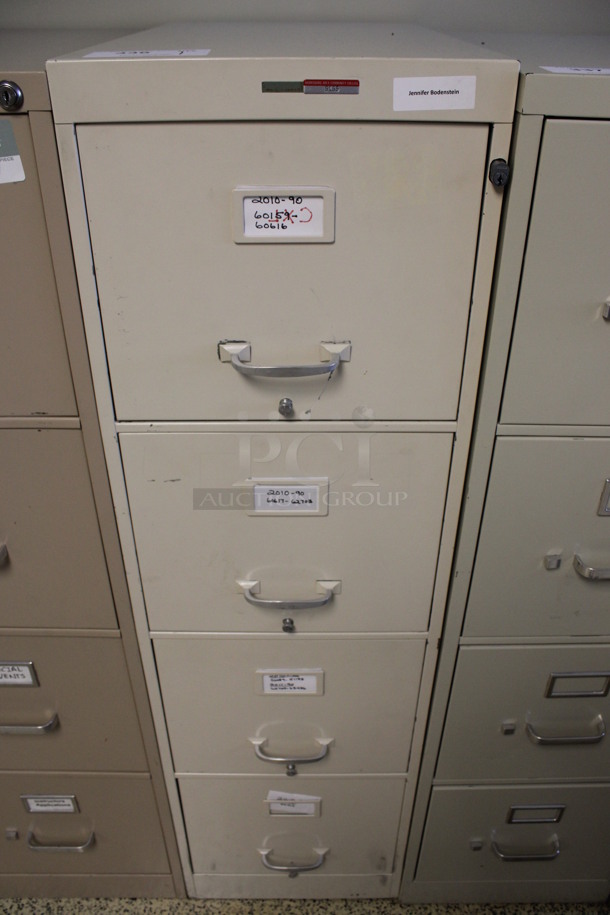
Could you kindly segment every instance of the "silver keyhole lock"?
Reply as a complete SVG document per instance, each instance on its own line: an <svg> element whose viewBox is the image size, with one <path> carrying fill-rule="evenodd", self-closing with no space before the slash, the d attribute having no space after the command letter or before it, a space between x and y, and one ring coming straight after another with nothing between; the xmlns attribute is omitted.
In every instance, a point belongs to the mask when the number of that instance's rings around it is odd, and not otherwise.
<svg viewBox="0 0 610 915"><path fill-rule="evenodd" d="M278 410L280 414L285 417L290 417L294 415L294 407L293 402L291 398L286 397L279 400Z"/></svg>
<svg viewBox="0 0 610 915"><path fill-rule="evenodd" d="M296 766L294 763L288 763L286 767L286 775L291 777L297 775L297 771Z"/></svg>
<svg viewBox="0 0 610 915"><path fill-rule="evenodd" d="M7 80L0 81L0 106L4 111L13 112L18 110L24 105L24 97L21 88L14 82Z"/></svg>
<svg viewBox="0 0 610 915"><path fill-rule="evenodd" d="M289 618L284 618L282 621L282 630L287 633L294 633L296 627L293 619Z"/></svg>

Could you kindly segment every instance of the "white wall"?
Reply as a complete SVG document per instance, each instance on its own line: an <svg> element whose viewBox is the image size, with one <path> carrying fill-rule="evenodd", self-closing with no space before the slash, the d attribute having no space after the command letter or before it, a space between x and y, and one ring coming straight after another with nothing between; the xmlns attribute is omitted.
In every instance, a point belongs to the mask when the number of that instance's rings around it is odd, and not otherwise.
<svg viewBox="0 0 610 915"><path fill-rule="evenodd" d="M575 33L610 33L610 0L297 0L170 0L0 0L0 23L2 28L66 28L113 27L134 31L170 21L207 20L355 20L411 21L442 30L476 30Z"/></svg>

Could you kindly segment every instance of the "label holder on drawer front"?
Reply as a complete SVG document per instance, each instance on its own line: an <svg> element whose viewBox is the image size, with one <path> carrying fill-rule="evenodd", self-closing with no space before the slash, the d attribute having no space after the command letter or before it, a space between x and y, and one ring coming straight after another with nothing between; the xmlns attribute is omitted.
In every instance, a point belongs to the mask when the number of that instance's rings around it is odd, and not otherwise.
<svg viewBox="0 0 610 915"><path fill-rule="evenodd" d="M40 685L33 662L31 661L0 661L0 687L27 687L25 688L37 687Z"/></svg>
<svg viewBox="0 0 610 915"><path fill-rule="evenodd" d="M318 668L312 669L277 669L258 669L255 673L255 694L263 696L304 696L319 696L324 695L324 671Z"/></svg>
<svg viewBox="0 0 610 915"><path fill-rule="evenodd" d="M247 514L254 517L285 516L327 516L329 509L329 479L320 477L304 478L290 478L253 478L247 482L252 488L252 509Z"/></svg>
<svg viewBox="0 0 610 915"><path fill-rule="evenodd" d="M509 809L506 822L510 824L526 825L533 824L558 823L561 819L566 808L566 804L545 804L543 805L512 805Z"/></svg>
<svg viewBox="0 0 610 915"><path fill-rule="evenodd" d="M570 672L553 673L549 676L545 692L545 698L594 698L607 696L610 689L610 671L572 671ZM585 683L590 683L592 687L586 688ZM580 690L578 681L582 681ZM597 680L598 686L594 685Z"/></svg>
<svg viewBox="0 0 610 915"><path fill-rule="evenodd" d="M292 817L296 816L321 817L321 797L276 791L269 791L265 800L268 810L269 816L275 816Z"/></svg>
<svg viewBox="0 0 610 915"><path fill-rule="evenodd" d="M75 795L22 795L21 798L26 810L31 814L44 814L48 813L57 814L72 814L80 812L77 799Z"/></svg>

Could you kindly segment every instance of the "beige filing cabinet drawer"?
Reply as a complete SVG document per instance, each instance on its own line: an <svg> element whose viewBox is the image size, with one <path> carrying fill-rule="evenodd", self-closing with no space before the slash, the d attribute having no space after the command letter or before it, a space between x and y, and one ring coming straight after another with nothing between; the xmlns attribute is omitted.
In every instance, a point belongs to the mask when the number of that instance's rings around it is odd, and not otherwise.
<svg viewBox="0 0 610 915"><path fill-rule="evenodd" d="M453 437L442 433L373 433L362 431L317 433L153 433L121 434L120 440L149 621L152 630L249 631L281 632L283 617L292 618L297 631L424 631L428 625ZM303 492L312 501L297 515L270 494L274 489L281 493ZM246 601L246 593L261 601L322 601L329 591L330 599L321 607L285 609ZM255 480L265 500L252 512Z"/></svg>
<svg viewBox="0 0 610 915"><path fill-rule="evenodd" d="M78 430L2 429L0 435L0 540L6 545L8 556L0 567L1 622L4 627L95 628L116 628L116 620L81 434Z"/></svg>
<svg viewBox="0 0 610 915"><path fill-rule="evenodd" d="M258 774L283 773L293 760L304 760L296 766L298 773L406 772L425 649L425 640L389 639L307 638L281 635L261 638L210 638L156 639L154 645L175 770L179 772L248 772Z"/></svg>
<svg viewBox="0 0 610 915"><path fill-rule="evenodd" d="M270 867L294 867L295 871L320 862L320 866L309 875L312 880L332 875L370 875L372 884L393 871L397 833L405 779L388 777L376 779L363 777L351 779L299 778L181 778L179 788L185 814L194 874L232 874L265 876L271 881L288 884L287 890L297 897L307 884L301 883L309 874L302 872L297 882L288 881L286 871L272 871ZM304 796L297 809L305 812L293 813L294 794Z"/></svg>
<svg viewBox="0 0 610 915"><path fill-rule="evenodd" d="M298 419L452 419L456 417L471 296L488 137L488 127L474 124L323 123L294 122L83 125L76 129L91 234L116 416L118 420L277 419L280 398L292 398ZM302 365L318 371L334 357L319 344L350 343L334 373L293 378L244 377L230 361L220 361L219 341L247 341L246 367ZM258 244L257 225L286 225L292 244ZM324 235L304 235L310 223ZM237 189L249 186L247 204Z"/></svg>
<svg viewBox="0 0 610 915"><path fill-rule="evenodd" d="M601 578L610 574L610 444L607 439L504 438L497 440L479 545L475 565L464 631L467 636L537 636L606 634L610 632L610 582Z"/></svg>
<svg viewBox="0 0 610 915"><path fill-rule="evenodd" d="M167 872L168 866L164 845L158 826L158 814L149 778L145 776L110 776L9 774L0 776L1 821L0 830L5 838L3 842L2 869L4 874L39 873L68 874L145 874Z"/></svg>
<svg viewBox="0 0 610 915"><path fill-rule="evenodd" d="M438 779L478 781L527 779L606 778L610 765L610 747L606 733L610 719L610 655L607 647L576 646L530 647L461 647L436 774Z"/></svg>
<svg viewBox="0 0 610 915"><path fill-rule="evenodd" d="M417 873L417 879L443 881L496 881L504 883L523 881L557 881L557 892L561 892L559 880L608 879L607 847L610 840L610 789L609 785L569 786L559 784L545 787L478 788L434 788Z"/></svg>
<svg viewBox="0 0 610 915"><path fill-rule="evenodd" d="M46 769L144 771L147 765L132 697L121 641L115 638L37 637L10 637L0 637L0 769Z"/></svg>
<svg viewBox="0 0 610 915"><path fill-rule="evenodd" d="M514 333L501 417L503 423L610 424L610 409L605 384L610 354L610 265L607 224L610 194L606 178L610 156L610 122L581 120L546 120Z"/></svg>
<svg viewBox="0 0 610 915"><path fill-rule="evenodd" d="M60 313L34 152L28 117L0 115L0 139L3 156L20 156L25 180L7 182L7 166L0 175L0 208L4 216L9 250L3 260L0 285L2 304L0 311L0 416L25 416L40 415L73 416L77 413Z"/></svg>

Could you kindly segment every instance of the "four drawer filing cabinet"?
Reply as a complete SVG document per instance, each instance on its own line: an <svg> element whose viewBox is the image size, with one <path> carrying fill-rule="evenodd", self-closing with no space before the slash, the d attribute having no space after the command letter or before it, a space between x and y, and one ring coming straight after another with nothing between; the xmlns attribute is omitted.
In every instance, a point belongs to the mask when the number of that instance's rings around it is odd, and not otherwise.
<svg viewBox="0 0 610 915"><path fill-rule="evenodd" d="M6 896L173 896L184 891L134 628L100 437L75 278L44 64L51 51L72 46L76 35L37 36L3 31L0 41L0 195L7 248L0 279L0 626L0 894Z"/></svg>
<svg viewBox="0 0 610 915"><path fill-rule="evenodd" d="M518 63L411 26L259 24L177 26L157 29L49 62L48 69L91 363L131 595L188 889L195 896L300 897L397 896L442 625L474 412L516 91Z"/></svg>
<svg viewBox="0 0 610 915"><path fill-rule="evenodd" d="M489 44L522 60L510 188L505 213L479 417L469 474L469 501L464 515L429 738L407 868L405 898L455 901L604 900L610 890L607 848L610 840L610 776L607 732L610 708L610 408L606 395L610 346L610 263L608 240L610 133L610 61L607 38L489 35Z"/></svg>

